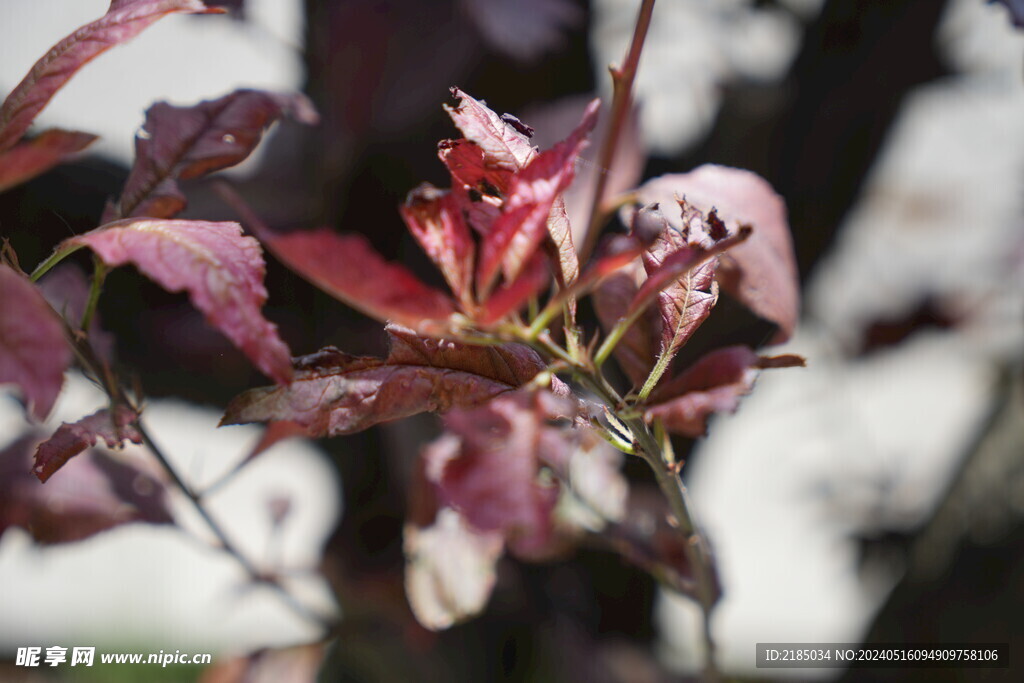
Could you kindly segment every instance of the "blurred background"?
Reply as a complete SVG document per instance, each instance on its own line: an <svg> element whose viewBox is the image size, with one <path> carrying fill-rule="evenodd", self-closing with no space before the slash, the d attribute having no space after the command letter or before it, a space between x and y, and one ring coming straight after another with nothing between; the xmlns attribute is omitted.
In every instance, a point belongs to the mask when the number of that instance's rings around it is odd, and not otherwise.
<svg viewBox="0 0 1024 683"><path fill-rule="evenodd" d="M684 474L718 557L725 593L711 623L723 669L742 679L914 680L912 670L755 670L755 642L1010 642L1011 653L1024 651L1024 333L1024 31L1014 28L1010 9L1020 4L960 0L663 0L657 3L637 82L636 130L608 172L621 190L658 175L713 162L757 171L786 199L805 294L803 319L794 341L776 350L806 355L809 368L766 374L736 415L717 418L707 439L675 444L688 458ZM534 126L543 146L568 134L588 96L609 97L608 63L623 59L639 4L636 0L234 0L229 16L170 17L87 66L47 107L36 126L62 125L103 135L87 156L0 196L0 233L31 268L61 239L96 227L105 200L120 190L145 108L158 98L185 105L245 86L307 92L323 116L319 128L280 124L254 159L229 174L244 198L276 229L328 226L363 233L384 253L439 281L401 222L396 206L420 181L448 185L435 143L456 133L441 107L453 85ZM327 583L307 576L310 601L343 614L341 635L323 654L322 680L493 680L663 681L691 677L701 654L696 611L614 554L586 547L558 562L531 565L503 559L494 596L484 615L440 634L426 632L412 619L403 592L402 530L408 481L418 450L440 430L436 417L423 416L348 437L309 443L288 440L257 463L269 473L231 483L237 501L221 503L226 525L258 554L278 535L293 540L296 566L321 569ZM304 643L311 632L267 596L239 591L239 576L186 553L168 531L130 525L75 545L39 548L18 528L0 536L0 654L11 662L16 646L62 644L102 629L103 640L228 654ZM125 268L111 273L100 308L102 324L115 335L118 359L153 398L154 432L171 442L197 420L195 443L175 440L173 449L198 479L243 457L259 430L213 430L217 414L232 396L265 380L186 303ZM268 257L268 315L297 355L331 344L355 354L384 352L381 326L314 290ZM106 11L105 0L5 0L0 9L0 91L8 92L52 43ZM692 348L767 338L767 326L724 301L693 339ZM190 203L186 218L235 219L205 183L183 184ZM70 392L51 421L73 420L103 403L86 390ZM18 404L0 397L0 450L20 434ZM999 680L1006 671L928 669L921 680ZM299 505L280 530L267 520L266 502L276 495ZM290 677L317 667L301 649L281 654ZM652 483L642 463L626 463L638 491ZM233 681L226 667L178 675ZM44 675L0 664L0 676ZM176 565L195 571L186 583L172 581ZM134 565L156 552L167 561Z"/></svg>

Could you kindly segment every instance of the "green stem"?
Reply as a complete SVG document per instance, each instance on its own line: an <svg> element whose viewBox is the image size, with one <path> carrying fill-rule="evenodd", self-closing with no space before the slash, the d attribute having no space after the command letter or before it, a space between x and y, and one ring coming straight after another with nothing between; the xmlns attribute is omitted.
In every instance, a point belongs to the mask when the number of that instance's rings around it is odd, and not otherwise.
<svg viewBox="0 0 1024 683"><path fill-rule="evenodd" d="M688 562L693 570L697 600L703 613L703 634L706 650L706 659L704 665L704 680L717 681L721 679L715 661L715 646L710 629L710 618L715 605L717 592L714 566L707 540L693 518L686 489L655 435L641 417L631 417L622 420L633 436L635 453L643 458L653 470L658 485L668 502L674 518L674 524L684 538L684 547ZM621 398L598 371L590 374L580 374L579 378L604 401L614 412L621 403Z"/></svg>
<svg viewBox="0 0 1024 683"><path fill-rule="evenodd" d="M30 276L32 283L37 281L50 270L68 256L83 247L77 244L57 248L46 260L39 264Z"/></svg>
<svg viewBox="0 0 1024 683"><path fill-rule="evenodd" d="M94 270L87 303L81 320L80 329L87 334L93 320L100 296L102 292L103 284L108 271L106 266L99 257L94 256Z"/></svg>
<svg viewBox="0 0 1024 683"><path fill-rule="evenodd" d="M664 374L672 360L673 354L663 352L659 354L656 364L650 372L638 395L640 400L643 401L647 399L653 389Z"/></svg>
<svg viewBox="0 0 1024 683"><path fill-rule="evenodd" d="M607 361L614 349L628 331L632 325L644 311L644 308L638 308L632 309L627 316L620 318L606 336L594 357L595 367L600 368Z"/></svg>

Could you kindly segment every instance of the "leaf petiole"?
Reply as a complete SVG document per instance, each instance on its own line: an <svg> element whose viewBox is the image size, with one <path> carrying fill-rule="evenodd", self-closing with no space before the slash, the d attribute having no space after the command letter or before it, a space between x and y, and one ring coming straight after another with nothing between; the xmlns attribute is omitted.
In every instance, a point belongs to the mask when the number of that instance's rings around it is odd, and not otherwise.
<svg viewBox="0 0 1024 683"><path fill-rule="evenodd" d="M69 255L82 248L85 245L74 244L70 245L58 246L50 256L46 260L39 264L29 277L32 282L36 282L44 275Z"/></svg>
<svg viewBox="0 0 1024 683"><path fill-rule="evenodd" d="M87 334L93 320L106 276L109 271L104 263L98 256L94 256L94 270L87 303L81 320L80 329Z"/></svg>

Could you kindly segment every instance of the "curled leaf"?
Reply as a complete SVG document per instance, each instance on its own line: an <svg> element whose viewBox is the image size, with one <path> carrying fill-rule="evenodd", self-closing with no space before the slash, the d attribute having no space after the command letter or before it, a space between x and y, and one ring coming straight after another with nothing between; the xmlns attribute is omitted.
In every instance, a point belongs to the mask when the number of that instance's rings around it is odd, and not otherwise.
<svg viewBox="0 0 1024 683"><path fill-rule="evenodd" d="M665 175L645 183L636 193L642 203L659 202L666 207L678 197L684 198L688 204L706 213L714 210L733 235L744 224L754 228L749 240L722 256L717 276L724 289L756 314L777 324L779 329L772 341L778 344L788 339L795 327L799 311L799 285L795 257L784 202L764 179L751 172L717 165L705 165L685 174ZM677 229L682 225L668 212L666 216Z"/></svg>
<svg viewBox="0 0 1024 683"><path fill-rule="evenodd" d="M487 107L484 102L476 100L454 86L450 92L459 102L454 106L443 106L466 139L474 143L483 151L484 162L488 168L512 172L517 172L537 153L528 138L512 126L503 121L500 116Z"/></svg>
<svg viewBox="0 0 1024 683"><path fill-rule="evenodd" d="M445 412L453 408L473 406L518 387L529 380L545 366L536 352L522 345L476 346L418 336L411 330L392 325L387 328L391 347L387 359L350 356L330 347L295 361L295 379L290 386L252 389L238 396L228 405L222 425L287 419L306 427L313 436L337 435L360 431L376 424L424 412Z"/></svg>
<svg viewBox="0 0 1024 683"><path fill-rule="evenodd" d="M126 406L117 406L112 415L109 409L103 409L74 423L63 423L50 438L40 444L35 453L32 471L41 482L45 483L51 476L74 456L93 446L102 439L109 448L121 447L126 440L139 445L143 439L134 424L138 418L138 414Z"/></svg>
<svg viewBox="0 0 1024 683"><path fill-rule="evenodd" d="M454 185L460 185L474 192L480 197L486 196L500 198L506 194L513 174L513 170L489 166L484 151L480 146L468 139L442 140L438 146L439 157L449 170Z"/></svg>
<svg viewBox="0 0 1024 683"><path fill-rule="evenodd" d="M49 414L63 385L64 373L70 364L72 356L71 350L65 338L62 323L39 290L26 278L4 264L0 264L0 384L13 383L19 387L25 399L29 413L41 421Z"/></svg>
<svg viewBox="0 0 1024 683"><path fill-rule="evenodd" d="M261 309L268 295L263 283L265 268L260 247L255 239L244 235L238 223L179 220L125 219L65 241L65 245L89 246L109 267L132 263L145 275L169 291L187 291L194 306L205 314L208 321L244 352L260 370L278 382L288 382L291 377L290 353L287 346L279 337L275 326L262 317Z"/></svg>
<svg viewBox="0 0 1024 683"><path fill-rule="evenodd" d="M0 193L20 184L26 182L59 164L69 157L83 150L98 138L97 136L81 132L56 129L50 129L30 140L24 141L9 149L0 152Z"/></svg>
<svg viewBox="0 0 1024 683"><path fill-rule="evenodd" d="M81 27L55 45L36 63L25 77L8 96L0 108L0 150L10 147L20 139L37 115L60 88L64 86L79 69L98 55L118 44L131 39L157 20L171 13L213 13L223 11L206 7L201 0L112 0L107 13L99 19Z"/></svg>
<svg viewBox="0 0 1024 683"><path fill-rule="evenodd" d="M451 192L443 192L425 182L410 193L401 209L401 213L410 231L440 270L457 298L464 303L472 303L472 281L475 245L465 221L457 199Z"/></svg>
<svg viewBox="0 0 1024 683"><path fill-rule="evenodd" d="M319 120L311 102L304 95L275 93L255 90L238 90L218 99L182 108L161 101L148 109L142 131L136 138L136 158L119 201L104 214L103 223L122 218L141 216L156 218L171 218L185 208L186 201L175 181L199 177L238 164L251 154L270 125L285 115L309 125Z"/></svg>
<svg viewBox="0 0 1024 683"><path fill-rule="evenodd" d="M513 176L501 213L482 243L477 275L478 291L489 292L500 269L507 281L513 281L548 233L548 219L558 196L570 185L575 173L575 162L596 122L599 101L595 100L588 107L580 124L566 139L533 159L520 171Z"/></svg>

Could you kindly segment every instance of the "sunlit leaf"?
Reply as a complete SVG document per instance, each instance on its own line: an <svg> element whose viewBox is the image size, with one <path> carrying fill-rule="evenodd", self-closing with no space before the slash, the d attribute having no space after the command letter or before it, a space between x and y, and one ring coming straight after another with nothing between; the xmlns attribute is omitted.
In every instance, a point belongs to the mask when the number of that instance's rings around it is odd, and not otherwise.
<svg viewBox="0 0 1024 683"><path fill-rule="evenodd" d="M131 39L160 18L171 13L204 13L221 11L206 7L201 0L112 0L107 13L99 19L81 27L51 48L32 68L25 77L8 96L0 108L0 150L10 147L20 139L37 115L60 88L64 86L79 69L95 57L116 45Z"/></svg>
<svg viewBox="0 0 1024 683"><path fill-rule="evenodd" d="M570 184L574 176L576 159L595 124L599 102L595 99L587 109L580 124L566 139L533 159L513 177L499 217L485 237L481 246L477 275L478 291L488 292L500 270L508 282L514 280L548 233L548 219L557 198Z"/></svg>
<svg viewBox="0 0 1024 683"><path fill-rule="evenodd" d="M453 86L451 93L459 102L454 106L445 105L445 109L465 138L474 143L483 151L486 166L493 169L498 169L509 172L517 172L537 153L527 137L505 122L483 102L475 99Z"/></svg>
<svg viewBox="0 0 1024 683"><path fill-rule="evenodd" d="M119 201L108 209L102 222L131 217L171 218L185 208L186 200L175 181L199 177L240 163L255 149L267 128L281 117L288 116L307 124L316 123L317 116L312 104L303 95L274 93L254 90L239 90L218 99L180 108L162 101L149 108L142 131L135 139L136 158Z"/></svg>
<svg viewBox="0 0 1024 683"><path fill-rule="evenodd" d="M439 339L420 337L410 330L392 324L388 329L391 351L386 359L351 356L330 347L295 360L295 378L291 385L253 389L238 396L228 405L222 425L287 419L306 427L313 436L337 435L360 431L378 423L393 420L423 412L445 412L453 408L474 406L518 387L532 378L545 366L539 356L523 345L475 346Z"/></svg>
<svg viewBox="0 0 1024 683"><path fill-rule="evenodd" d="M263 283L265 267L258 241L244 235L238 223L179 220L125 219L68 240L64 244L88 246L110 267L132 263L145 275L169 291L187 291L194 306L205 314L208 321L240 348L261 371L279 382L287 382L292 376L289 349L279 337L275 326L262 317L261 309L268 295Z"/></svg>

